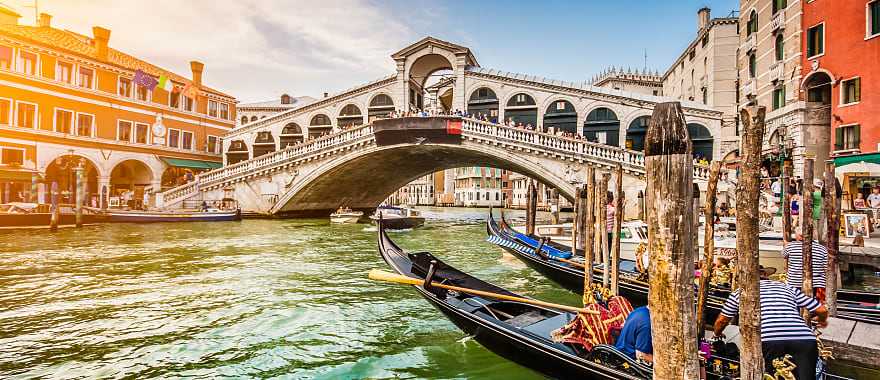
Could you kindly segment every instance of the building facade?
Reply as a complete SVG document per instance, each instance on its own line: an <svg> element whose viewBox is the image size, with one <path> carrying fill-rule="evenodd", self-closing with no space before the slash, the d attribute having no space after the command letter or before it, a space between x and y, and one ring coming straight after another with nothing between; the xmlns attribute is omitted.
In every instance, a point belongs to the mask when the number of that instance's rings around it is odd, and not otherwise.
<svg viewBox="0 0 880 380"><path fill-rule="evenodd" d="M689 125L689 131L694 142L694 152L708 160L722 159L738 149L739 137L737 111L737 49L739 45L739 21L736 17L711 18L710 8L701 8L697 14L697 30L696 37L662 76L662 94L669 97L702 103L723 112L722 124L719 136L713 136L708 129L697 125ZM720 140L719 149L720 156L714 156L712 148L713 138Z"/></svg>
<svg viewBox="0 0 880 380"><path fill-rule="evenodd" d="M455 205L467 207L503 207L505 204L504 193L502 190L502 169L483 167L465 167L455 169L455 188L454 192L455 196Z"/></svg>
<svg viewBox="0 0 880 380"><path fill-rule="evenodd" d="M880 7L879 0L852 0L841 2L815 1L803 3L802 28L804 32L801 42L804 48L801 58L802 91L808 110L819 109L827 112L818 113L816 128L818 132L824 132L830 154L834 159L844 187L844 197L851 199L861 191L866 199L871 189L880 185L880 171L867 169L865 164L880 164L880 116L880 100L876 96L880 91Z"/></svg>
<svg viewBox="0 0 880 380"><path fill-rule="evenodd" d="M591 79L590 83L595 86L618 90L633 92L647 95L658 96L662 95L663 89L662 78L658 72L645 69L639 70L617 68L612 66Z"/></svg>
<svg viewBox="0 0 880 380"><path fill-rule="evenodd" d="M19 25L17 14L3 8L0 28L0 173L3 201L47 201L46 191L55 183L59 190L61 202L73 202L75 191L73 172L78 165L84 167L87 205L117 204L120 200L150 203L151 194L180 184L197 171L221 166L221 136L233 129L236 98L203 85L204 64L191 61L192 79L186 78L109 47L111 30L94 26L92 37L51 27L51 15L41 14L36 26ZM138 84L158 81L152 86Z"/></svg>

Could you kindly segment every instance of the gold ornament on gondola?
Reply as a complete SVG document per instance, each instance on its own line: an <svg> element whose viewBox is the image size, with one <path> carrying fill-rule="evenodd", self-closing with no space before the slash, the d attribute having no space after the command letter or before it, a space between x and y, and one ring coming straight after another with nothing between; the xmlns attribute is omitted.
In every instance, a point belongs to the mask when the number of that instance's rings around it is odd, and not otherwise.
<svg viewBox="0 0 880 380"><path fill-rule="evenodd" d="M733 266L732 262L725 265L725 264L720 265L713 270L712 275L710 279L710 285L717 287L720 286L726 286L730 285L733 272Z"/></svg>
<svg viewBox="0 0 880 380"><path fill-rule="evenodd" d="M764 373L764 380L795 380L794 370L797 366L791 361L791 355L786 354L784 357L773 359L772 364L775 371L773 375Z"/></svg>

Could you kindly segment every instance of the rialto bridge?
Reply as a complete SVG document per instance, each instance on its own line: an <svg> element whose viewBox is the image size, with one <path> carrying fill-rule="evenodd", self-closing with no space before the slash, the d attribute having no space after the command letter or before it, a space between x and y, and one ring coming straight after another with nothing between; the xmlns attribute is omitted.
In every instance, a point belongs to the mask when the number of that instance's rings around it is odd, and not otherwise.
<svg viewBox="0 0 880 380"><path fill-rule="evenodd" d="M372 208L409 181L440 169L468 166L490 166L522 173L559 189L561 194L570 200L587 164L605 171L622 162L632 189L640 188L639 179L644 173L642 150L644 134L654 105L671 99L482 68L468 48L428 37L392 55L397 65L396 74L242 126L224 136L224 167L198 176L194 182L162 193L156 203L168 207L177 207L185 200L235 198L245 210L269 213L320 214L342 205L365 209ZM460 143L451 144L415 139L390 145L377 144L373 121L386 119L390 113L416 109L464 112L485 117L489 122L463 118ZM702 104L684 101L682 105L696 151L708 158L720 158L722 153L712 137L719 135L722 113ZM431 74L442 70L451 74L444 79L431 85L426 83ZM509 121L518 124L534 126L536 130L504 126L494 121ZM585 136L582 140L546 133L561 131ZM705 168L696 168L695 176L701 178ZM635 201L636 194L628 194L628 200Z"/></svg>

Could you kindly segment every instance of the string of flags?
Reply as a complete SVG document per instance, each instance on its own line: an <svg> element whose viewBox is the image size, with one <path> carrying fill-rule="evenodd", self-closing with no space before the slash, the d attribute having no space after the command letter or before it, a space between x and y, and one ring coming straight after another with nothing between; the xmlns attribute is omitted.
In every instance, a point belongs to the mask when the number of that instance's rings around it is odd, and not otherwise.
<svg viewBox="0 0 880 380"><path fill-rule="evenodd" d="M188 97L193 98L198 94L198 89L190 83L188 83L183 87L174 85L171 79L165 75L160 75L158 80L152 76L139 69L134 74L133 82L152 91L157 88L157 87L166 91L177 93L179 92Z"/></svg>

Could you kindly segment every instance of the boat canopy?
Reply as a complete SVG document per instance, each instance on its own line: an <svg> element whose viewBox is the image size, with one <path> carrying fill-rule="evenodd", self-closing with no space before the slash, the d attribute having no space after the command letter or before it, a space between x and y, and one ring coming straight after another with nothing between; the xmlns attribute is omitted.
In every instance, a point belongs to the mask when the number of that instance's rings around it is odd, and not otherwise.
<svg viewBox="0 0 880 380"><path fill-rule="evenodd" d="M206 170L216 169L222 167L222 162L217 162L196 160L176 158L166 157L160 157L160 159L168 165L174 167L186 168L193 169Z"/></svg>

